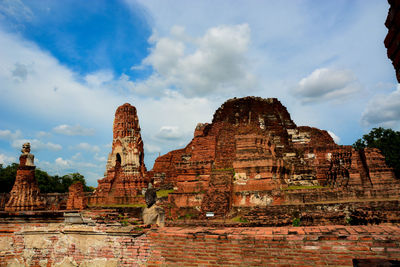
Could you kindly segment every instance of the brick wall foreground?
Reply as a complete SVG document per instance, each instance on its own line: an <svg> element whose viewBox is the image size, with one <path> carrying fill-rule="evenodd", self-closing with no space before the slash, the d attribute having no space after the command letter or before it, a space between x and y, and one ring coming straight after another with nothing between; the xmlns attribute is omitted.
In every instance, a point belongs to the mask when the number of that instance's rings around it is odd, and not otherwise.
<svg viewBox="0 0 400 267"><path fill-rule="evenodd" d="M171 227L158 229L139 235L133 226L122 227L98 225L94 226L82 225L66 225L62 223L42 224L27 224L0 224L0 267L14 264L13 266L150 266L164 265L179 266L218 266L231 265L254 266L319 266L324 265L353 266L353 259L367 259L400 260L400 225L363 226L329 226L307 227L214 228L200 227L189 228Z"/></svg>

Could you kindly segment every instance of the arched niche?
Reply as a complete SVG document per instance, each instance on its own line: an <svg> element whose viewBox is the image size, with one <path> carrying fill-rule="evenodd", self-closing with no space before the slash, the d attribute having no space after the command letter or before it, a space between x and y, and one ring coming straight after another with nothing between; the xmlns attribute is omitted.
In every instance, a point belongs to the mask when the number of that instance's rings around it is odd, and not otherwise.
<svg viewBox="0 0 400 267"><path fill-rule="evenodd" d="M115 161L116 165L118 164L121 165L121 157L119 153L117 153L116 156L116 163Z"/></svg>

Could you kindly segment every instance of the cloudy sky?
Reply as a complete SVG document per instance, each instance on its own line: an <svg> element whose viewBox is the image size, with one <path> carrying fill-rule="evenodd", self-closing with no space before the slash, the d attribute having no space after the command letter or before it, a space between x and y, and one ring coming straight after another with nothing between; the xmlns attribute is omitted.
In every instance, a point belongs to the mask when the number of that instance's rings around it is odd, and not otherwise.
<svg viewBox="0 0 400 267"><path fill-rule="evenodd" d="M197 122L210 122L214 112L227 98L248 96L277 97L288 109L296 125L309 125L330 131L339 144L349 145L372 128L379 126L400 130L400 88L383 44L387 31L384 25L389 6L386 1L378 0L321 1L317 0L223 1L171 1L131 0L119 1L95 0L91 1L71 0L60 1L44 0L0 0L0 165L17 161L22 143L30 140L38 167L51 173L63 175L72 172L79 172L85 175L90 185L95 186L104 173L106 160L112 140L112 126L115 109L126 101L137 107L145 148L146 168L151 169L157 155L185 146L191 139Z"/></svg>

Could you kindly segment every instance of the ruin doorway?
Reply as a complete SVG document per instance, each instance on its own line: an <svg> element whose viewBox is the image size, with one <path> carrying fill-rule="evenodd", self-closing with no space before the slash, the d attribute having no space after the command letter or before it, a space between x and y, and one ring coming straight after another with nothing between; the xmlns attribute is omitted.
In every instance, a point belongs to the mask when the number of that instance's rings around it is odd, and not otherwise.
<svg viewBox="0 0 400 267"><path fill-rule="evenodd" d="M116 167L117 165L120 166L121 164L121 157L119 153L117 153L116 156Z"/></svg>

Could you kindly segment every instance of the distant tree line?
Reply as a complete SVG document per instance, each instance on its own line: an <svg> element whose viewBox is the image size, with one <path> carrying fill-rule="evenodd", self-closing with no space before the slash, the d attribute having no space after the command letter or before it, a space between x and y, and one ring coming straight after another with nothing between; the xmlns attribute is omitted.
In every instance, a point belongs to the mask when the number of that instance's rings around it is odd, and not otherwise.
<svg viewBox="0 0 400 267"><path fill-rule="evenodd" d="M378 148L381 152L385 158L386 162L388 166L393 168L397 178L400 178L400 132L391 129L387 129L381 127L377 128L373 128L368 134L363 135L363 137L355 142L352 146L357 150L368 148Z"/></svg>
<svg viewBox="0 0 400 267"><path fill-rule="evenodd" d="M89 192L93 191L95 188L87 186L84 176L78 173L73 173L62 176L55 175L53 176L42 170L37 168L35 174L41 193L63 193L68 192L69 186L76 182L80 181L84 186L84 191ZM10 192L12 188L15 181L18 165L17 163L13 163L5 167L0 163L0 193L6 192L6 193Z"/></svg>

